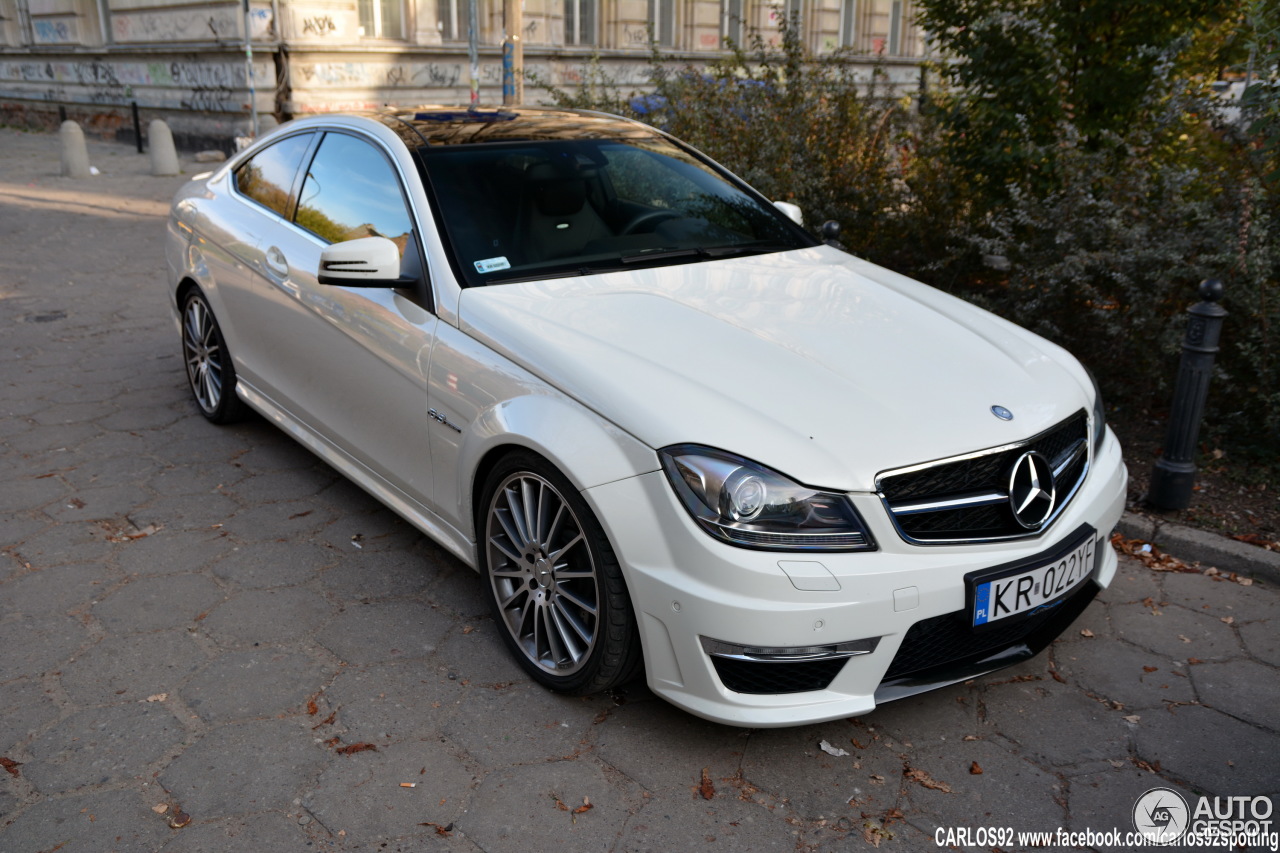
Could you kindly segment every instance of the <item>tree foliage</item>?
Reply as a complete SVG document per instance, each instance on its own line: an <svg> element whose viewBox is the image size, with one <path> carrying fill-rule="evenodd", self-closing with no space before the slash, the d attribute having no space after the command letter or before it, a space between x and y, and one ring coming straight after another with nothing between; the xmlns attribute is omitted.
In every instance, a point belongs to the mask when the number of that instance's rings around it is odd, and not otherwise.
<svg viewBox="0 0 1280 853"><path fill-rule="evenodd" d="M1117 140L1114 134L1139 125L1151 126L1151 109L1160 102L1155 94L1174 80L1183 88L1203 88L1240 46L1236 33L1241 0L1162 0L1156 3L1127 0L919 0L919 22L930 34L938 59L935 66L947 87L935 101L942 124L950 134L952 164L965 170L999 201L1011 182L1036 181L1044 191L1053 191L1055 146L1064 124L1072 126L1082 145L1097 149ZM1174 126L1167 129L1176 137L1186 128Z"/></svg>

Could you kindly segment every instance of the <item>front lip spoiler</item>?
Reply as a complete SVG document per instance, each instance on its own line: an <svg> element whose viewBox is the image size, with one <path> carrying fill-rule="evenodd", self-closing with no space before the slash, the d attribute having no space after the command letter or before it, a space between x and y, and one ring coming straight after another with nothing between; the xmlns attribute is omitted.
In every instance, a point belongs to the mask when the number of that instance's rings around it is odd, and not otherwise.
<svg viewBox="0 0 1280 853"><path fill-rule="evenodd" d="M1088 607L1101 588L1091 578L1082 589L1065 601L1057 612L1021 640L994 652L987 652L938 666L921 670L881 682L874 693L874 701L878 704L904 698L971 679L1035 657L1059 636Z"/></svg>

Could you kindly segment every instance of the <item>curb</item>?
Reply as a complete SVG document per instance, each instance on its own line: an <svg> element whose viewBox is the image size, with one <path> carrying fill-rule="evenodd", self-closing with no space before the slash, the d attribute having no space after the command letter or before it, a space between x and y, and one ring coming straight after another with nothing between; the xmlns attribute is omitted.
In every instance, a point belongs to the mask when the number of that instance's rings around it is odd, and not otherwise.
<svg viewBox="0 0 1280 853"><path fill-rule="evenodd" d="M1233 572L1280 585L1280 554L1215 534L1126 510L1115 530L1126 537L1149 542L1166 552L1188 562L1197 562L1215 567L1224 572Z"/></svg>

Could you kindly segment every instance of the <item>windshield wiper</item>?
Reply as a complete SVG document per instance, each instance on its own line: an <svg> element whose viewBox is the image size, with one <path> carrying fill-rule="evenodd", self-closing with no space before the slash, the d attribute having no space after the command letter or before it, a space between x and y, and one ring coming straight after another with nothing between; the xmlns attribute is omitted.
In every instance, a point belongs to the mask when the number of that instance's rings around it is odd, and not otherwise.
<svg viewBox="0 0 1280 853"><path fill-rule="evenodd" d="M711 257L708 251L699 247L690 248L660 248L644 249L633 252L622 254L619 259L624 264L631 264L684 257Z"/></svg>

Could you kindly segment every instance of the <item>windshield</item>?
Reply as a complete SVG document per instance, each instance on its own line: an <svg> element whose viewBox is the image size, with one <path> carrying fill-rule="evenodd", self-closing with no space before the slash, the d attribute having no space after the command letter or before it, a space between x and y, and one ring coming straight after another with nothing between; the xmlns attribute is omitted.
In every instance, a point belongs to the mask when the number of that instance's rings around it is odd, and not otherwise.
<svg viewBox="0 0 1280 853"><path fill-rule="evenodd" d="M429 187L435 197L438 223L448 238L458 269L468 286L598 272L792 249L813 245L812 240L774 207L737 186L695 156L663 138L639 140L559 140L420 148Z"/></svg>

